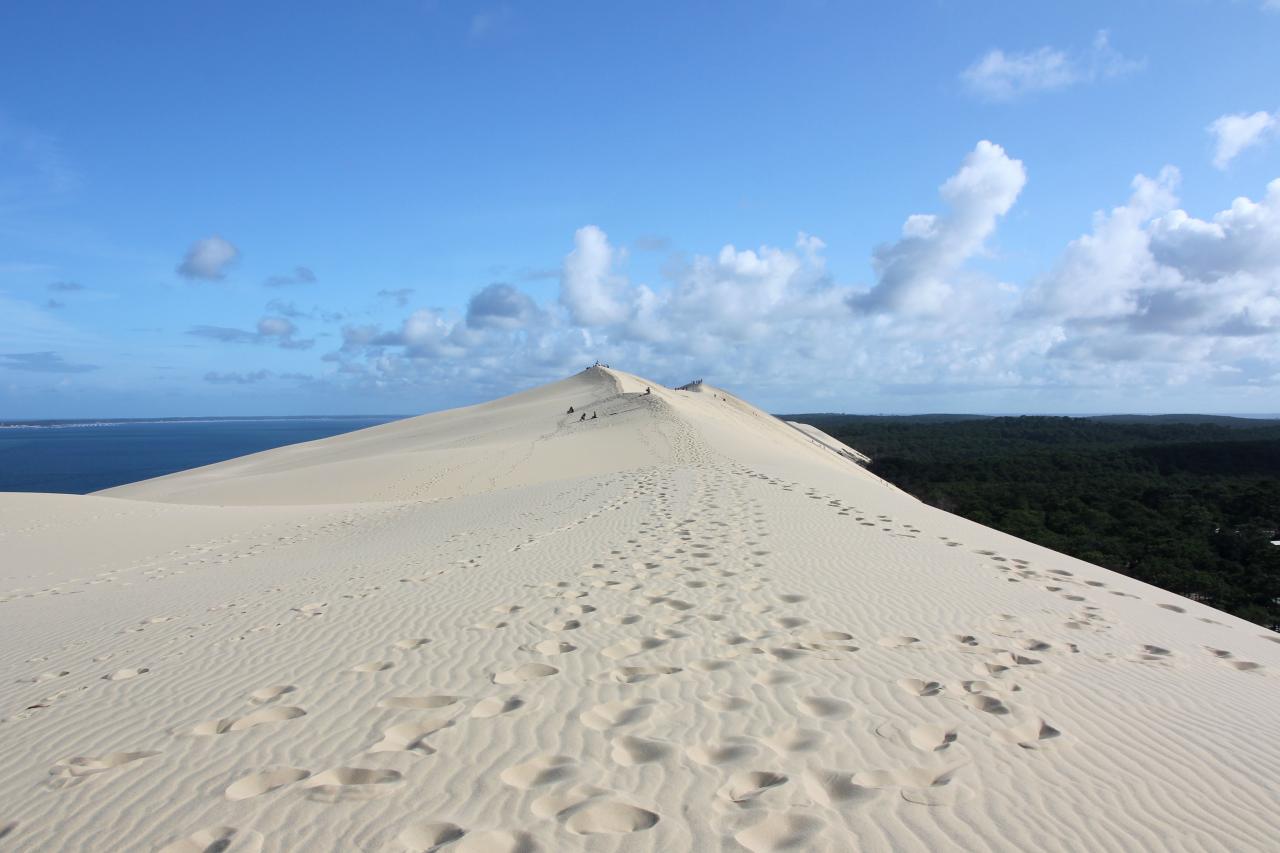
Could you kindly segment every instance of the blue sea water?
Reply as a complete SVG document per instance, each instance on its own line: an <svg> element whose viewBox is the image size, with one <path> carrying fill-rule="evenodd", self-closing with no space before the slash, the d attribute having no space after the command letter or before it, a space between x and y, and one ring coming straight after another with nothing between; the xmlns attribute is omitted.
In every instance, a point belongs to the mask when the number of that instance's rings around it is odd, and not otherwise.
<svg viewBox="0 0 1280 853"><path fill-rule="evenodd" d="M328 437L396 420L398 416L337 417L84 422L65 421L13 426L0 425L0 491L53 492L83 494L286 445Z"/></svg>

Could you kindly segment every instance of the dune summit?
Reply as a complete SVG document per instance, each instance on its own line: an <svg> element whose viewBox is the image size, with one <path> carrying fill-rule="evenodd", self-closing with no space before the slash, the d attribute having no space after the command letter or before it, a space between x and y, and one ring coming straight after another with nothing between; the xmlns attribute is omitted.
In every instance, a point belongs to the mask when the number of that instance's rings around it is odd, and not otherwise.
<svg viewBox="0 0 1280 853"><path fill-rule="evenodd" d="M1227 614L930 508L859 467L856 453L813 429L792 427L711 385L673 391L620 371L595 368L558 382L478 406L424 416L82 496L0 493L0 850L186 851L959 850L1269 850L1280 836L1280 637Z"/></svg>

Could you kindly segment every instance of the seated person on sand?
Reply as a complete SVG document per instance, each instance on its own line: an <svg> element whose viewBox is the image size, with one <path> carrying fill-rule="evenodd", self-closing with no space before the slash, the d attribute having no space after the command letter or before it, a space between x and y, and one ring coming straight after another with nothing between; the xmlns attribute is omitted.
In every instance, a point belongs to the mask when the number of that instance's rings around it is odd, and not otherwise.
<svg viewBox="0 0 1280 853"><path fill-rule="evenodd" d="M573 406L570 406L568 409L567 414L573 414L575 410Z"/></svg>

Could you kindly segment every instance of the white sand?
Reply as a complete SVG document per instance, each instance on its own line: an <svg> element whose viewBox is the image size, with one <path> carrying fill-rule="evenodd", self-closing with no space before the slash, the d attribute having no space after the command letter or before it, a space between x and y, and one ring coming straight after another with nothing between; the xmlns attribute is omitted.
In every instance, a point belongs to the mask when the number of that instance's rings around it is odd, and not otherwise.
<svg viewBox="0 0 1280 853"><path fill-rule="evenodd" d="M817 430L798 430L713 387L674 392L621 372L598 369L511 398L264 453L86 497L0 494L0 850L547 850L1268 850L1280 837L1280 636L1190 601L929 508L867 473ZM568 406L600 416L581 424Z"/></svg>

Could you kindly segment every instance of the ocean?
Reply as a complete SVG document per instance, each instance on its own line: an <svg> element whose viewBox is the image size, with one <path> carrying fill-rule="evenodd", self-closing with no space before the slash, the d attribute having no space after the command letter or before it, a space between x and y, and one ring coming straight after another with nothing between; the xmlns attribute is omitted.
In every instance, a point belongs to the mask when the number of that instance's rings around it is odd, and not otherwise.
<svg viewBox="0 0 1280 853"><path fill-rule="evenodd" d="M319 439L397 420L402 416L322 416L314 417L234 418L89 421L50 421L0 425L0 491L49 492L83 494L291 444Z"/></svg>

